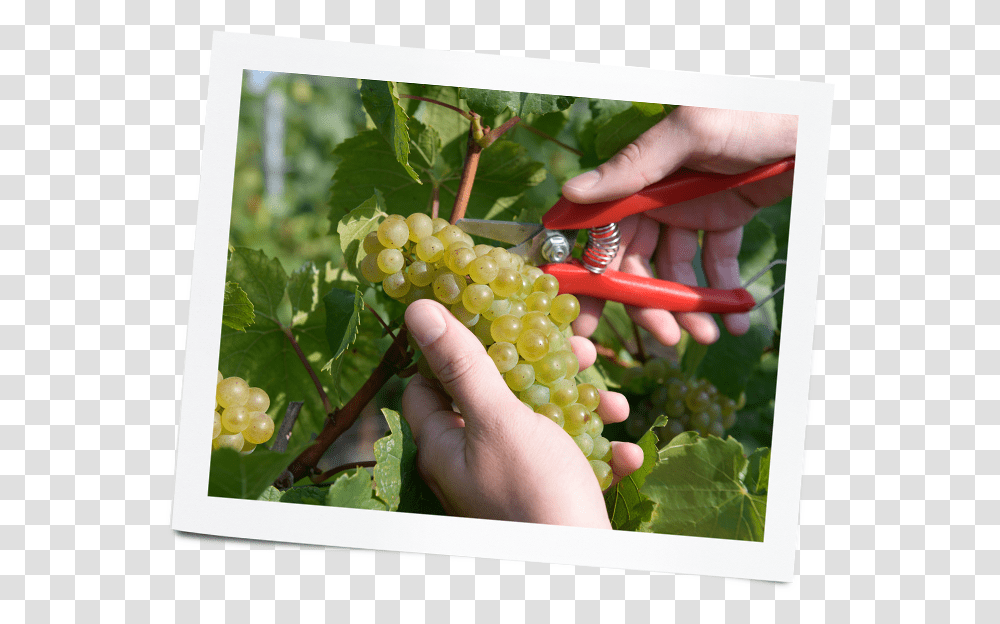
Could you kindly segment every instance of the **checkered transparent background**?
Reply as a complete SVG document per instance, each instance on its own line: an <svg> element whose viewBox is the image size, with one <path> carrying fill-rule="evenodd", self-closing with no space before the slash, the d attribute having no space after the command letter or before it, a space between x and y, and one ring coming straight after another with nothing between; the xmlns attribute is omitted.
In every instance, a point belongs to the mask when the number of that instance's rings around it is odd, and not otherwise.
<svg viewBox="0 0 1000 624"><path fill-rule="evenodd" d="M209 617L328 621L652 621L985 621L1000 608L1000 492L998 302L1000 266L998 176L1000 4L990 1L773 2L571 1L328 0L324 2L127 2L8 0L0 12L0 294L0 606L6 621L206 621ZM801 519L798 577L789 585L527 563L277 545L176 534L169 529L174 447L184 355L201 143L213 30L265 34L826 82L836 87Z"/></svg>

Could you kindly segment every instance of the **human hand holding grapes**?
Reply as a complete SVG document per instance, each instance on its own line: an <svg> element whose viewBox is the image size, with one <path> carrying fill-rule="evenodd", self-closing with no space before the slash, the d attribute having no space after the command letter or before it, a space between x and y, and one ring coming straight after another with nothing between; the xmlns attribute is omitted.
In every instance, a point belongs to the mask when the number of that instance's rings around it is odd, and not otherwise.
<svg viewBox="0 0 1000 624"><path fill-rule="evenodd" d="M680 167L722 174L737 174L794 154L797 130L796 116L688 107L679 107L663 120L595 170L577 176L563 184L563 196L577 203L592 203L625 197L665 177ZM792 171L765 180L625 218L619 224L622 238L619 252L608 268L645 277L653 277L652 261L659 278L695 286L696 282L693 260L698 250L698 231L704 231L702 265L710 287L725 289L740 288L738 259L743 227L760 209L792 194ZM708 313L671 313L660 309L627 307L630 316L665 345L677 344L682 326L700 343L708 344L718 339L720 331ZM588 337L595 329L605 301L580 296L581 314L572 326L577 334ZM724 323L731 334L741 335L749 329L749 314L723 314Z"/></svg>
<svg viewBox="0 0 1000 624"><path fill-rule="evenodd" d="M575 442L558 424L529 408L512 393L496 365L474 334L437 302L418 299L407 308L406 323L438 381L430 381L416 374L403 393L402 412L413 432L418 449L418 468L448 513L465 516L600 528L611 528L600 489L590 464ZM615 481L637 469L642 464L643 452L634 444L614 443L611 463ZM602 391L597 411L604 422L620 422L628 416L628 404L621 394ZM583 369L597 358L592 344L576 336L570 341ZM452 411L453 401L460 412Z"/></svg>

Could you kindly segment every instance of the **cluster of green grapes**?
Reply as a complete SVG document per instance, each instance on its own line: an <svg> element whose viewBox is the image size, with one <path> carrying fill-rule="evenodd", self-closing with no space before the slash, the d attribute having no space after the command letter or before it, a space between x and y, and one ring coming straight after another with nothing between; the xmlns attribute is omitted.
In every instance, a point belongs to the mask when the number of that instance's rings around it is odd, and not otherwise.
<svg viewBox="0 0 1000 624"><path fill-rule="evenodd" d="M511 390L530 408L562 426L589 460L603 490L612 483L611 443L602 435L604 424L595 411L599 403L599 392L593 385L574 382L580 365L570 346L568 326L580 313L580 304L574 295L560 294L558 280L502 248L476 243L466 232L442 219L432 219L423 213L408 216L390 215L362 241L366 255L359 264L363 276L372 283L381 283L385 294L406 304L421 299L434 299L448 307L457 319L472 330L485 347Z"/></svg>
<svg viewBox="0 0 1000 624"><path fill-rule="evenodd" d="M696 431L703 436L712 435L720 437L735 423L738 409L743 406L728 396L723 395L707 380L686 376L673 361L663 358L653 358L640 367L629 369L623 381L623 393L646 396L626 422L626 431L635 438L641 435L662 415L668 416L667 424L656 432L662 443L686 431Z"/></svg>
<svg viewBox="0 0 1000 624"><path fill-rule="evenodd" d="M266 392L259 388L249 386L246 381L238 377L223 378L222 372L218 372L212 446L213 450L221 448L230 448L245 455L251 453L255 447L268 441L274 432L274 422L266 412L270 405L270 399Z"/></svg>

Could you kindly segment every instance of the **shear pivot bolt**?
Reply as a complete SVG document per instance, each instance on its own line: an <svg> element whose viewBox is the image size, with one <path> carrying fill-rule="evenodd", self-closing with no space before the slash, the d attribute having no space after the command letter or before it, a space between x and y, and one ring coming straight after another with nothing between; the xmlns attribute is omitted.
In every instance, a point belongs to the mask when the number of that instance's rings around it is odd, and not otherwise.
<svg viewBox="0 0 1000 624"><path fill-rule="evenodd" d="M565 236L558 232L552 232L543 243L541 249L541 255L548 263L560 263L569 255L570 249L569 244Z"/></svg>

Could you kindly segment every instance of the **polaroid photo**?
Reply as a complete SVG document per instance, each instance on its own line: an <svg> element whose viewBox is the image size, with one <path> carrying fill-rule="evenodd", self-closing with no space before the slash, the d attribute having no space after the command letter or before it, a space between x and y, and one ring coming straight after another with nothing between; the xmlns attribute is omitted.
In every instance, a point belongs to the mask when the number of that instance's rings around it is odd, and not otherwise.
<svg viewBox="0 0 1000 624"><path fill-rule="evenodd" d="M172 526L174 530L260 540L784 581L793 576L832 102L830 85L215 32L212 54ZM601 166L603 194L587 195L597 175L577 177Z"/></svg>

